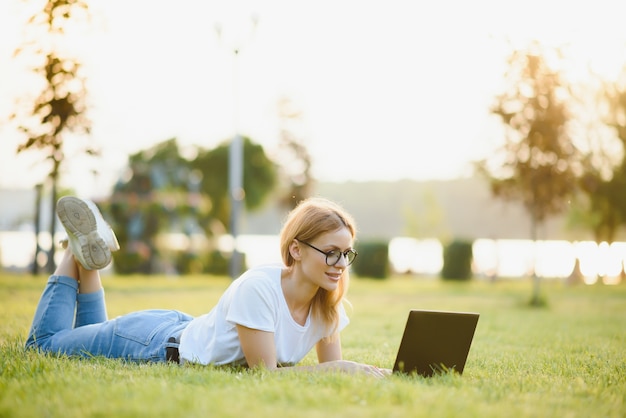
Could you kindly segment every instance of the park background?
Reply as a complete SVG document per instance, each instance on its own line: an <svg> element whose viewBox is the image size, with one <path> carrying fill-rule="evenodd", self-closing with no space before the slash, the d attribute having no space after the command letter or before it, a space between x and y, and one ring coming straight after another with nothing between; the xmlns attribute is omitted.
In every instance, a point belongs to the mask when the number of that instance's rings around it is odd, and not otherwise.
<svg viewBox="0 0 626 418"><path fill-rule="evenodd" d="M67 135L62 186L82 196L105 202L128 167L127 155L142 151L167 138L176 138L181 147L215 146L239 133L261 144L270 156L277 155L283 122L277 104L287 98L300 114L291 128L311 156L311 176L318 184L309 192L338 200L358 217L362 240L388 240L395 271L434 274L441 268L441 247L451 239L475 240L475 273L490 276L524 276L537 267L541 276L569 277L576 257L586 255L590 281L609 274L608 282L620 281L624 251L621 243L594 247L591 234L572 230L563 217L548 220L539 232L540 244L529 242L530 221L519 205L492 200L486 182L475 176L473 165L503 144L501 124L490 111L494 97L501 90L509 52L533 41L560 48L564 55L564 72L575 81L593 74L608 80L617 78L624 66L624 36L619 30L615 2L530 2L521 7L515 2L389 2L295 3L276 0L263 2L202 2L190 0L173 6L165 2L90 2L91 18L86 26L72 26L66 48L83 62L89 90L90 139L100 151L99 158L88 158L79 151L80 138ZM34 187L45 179L46 167L39 152L12 153L22 139L11 122L2 124L0 185L3 189L1 252L3 266L20 269L35 256L22 248L33 248L27 225L34 219ZM13 54L25 40L24 22L44 3L3 2L1 67L1 114L10 113L17 96L22 98L38 88L26 71L28 64ZM248 253L249 264L277 258L265 244L280 227L281 211L271 204L245 215L239 246Z"/></svg>

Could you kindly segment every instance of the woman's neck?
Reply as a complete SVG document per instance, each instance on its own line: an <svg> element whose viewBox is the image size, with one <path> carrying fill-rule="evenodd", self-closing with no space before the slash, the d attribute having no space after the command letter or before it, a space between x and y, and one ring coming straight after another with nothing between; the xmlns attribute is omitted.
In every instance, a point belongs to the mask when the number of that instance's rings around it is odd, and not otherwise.
<svg viewBox="0 0 626 418"><path fill-rule="evenodd" d="M297 317L308 316L312 300L315 296L319 288L299 279L300 277L296 269L284 269L281 276L281 285L284 296L291 313L294 318Z"/></svg>

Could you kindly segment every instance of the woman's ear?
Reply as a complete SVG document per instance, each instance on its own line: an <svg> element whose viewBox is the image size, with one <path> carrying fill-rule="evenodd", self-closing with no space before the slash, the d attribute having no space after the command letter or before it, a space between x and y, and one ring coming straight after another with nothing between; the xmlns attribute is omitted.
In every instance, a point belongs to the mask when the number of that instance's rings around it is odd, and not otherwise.
<svg viewBox="0 0 626 418"><path fill-rule="evenodd" d="M301 248L298 241L294 239L291 243L289 247L289 251L291 256L294 260L299 261L301 258Z"/></svg>

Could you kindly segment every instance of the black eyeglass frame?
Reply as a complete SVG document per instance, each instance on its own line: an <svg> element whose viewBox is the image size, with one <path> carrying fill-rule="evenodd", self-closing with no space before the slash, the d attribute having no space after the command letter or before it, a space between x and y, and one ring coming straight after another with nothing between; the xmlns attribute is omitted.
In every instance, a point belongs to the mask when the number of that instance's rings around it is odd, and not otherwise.
<svg viewBox="0 0 626 418"><path fill-rule="evenodd" d="M325 261L326 265L331 266L335 266L340 260L342 255L347 262L346 266L350 266L354 261L358 255L358 252L354 249L350 249L345 251L333 250L326 252L314 246L307 242L300 240L296 239L297 241L306 245L324 255L325 255ZM340 255L334 263L330 264L328 261L328 257L332 255L332 253L339 251ZM351 261L348 257L348 254L355 254Z"/></svg>

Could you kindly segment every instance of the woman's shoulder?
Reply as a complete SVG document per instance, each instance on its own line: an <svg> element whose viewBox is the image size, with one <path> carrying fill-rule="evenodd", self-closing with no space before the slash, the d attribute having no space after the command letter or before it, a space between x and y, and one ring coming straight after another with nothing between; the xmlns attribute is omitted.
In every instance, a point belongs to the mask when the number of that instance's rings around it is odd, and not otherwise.
<svg viewBox="0 0 626 418"><path fill-rule="evenodd" d="M265 265L260 265L250 268L235 281L240 286L247 286L251 285L258 286L263 286L273 288L280 285L282 266L278 264L267 264Z"/></svg>
<svg viewBox="0 0 626 418"><path fill-rule="evenodd" d="M228 301L246 301L246 302L263 300L268 301L274 301L279 300L282 293L281 285L280 281L282 266L278 265L265 265L252 267L234 281L224 295L224 299Z"/></svg>
<svg viewBox="0 0 626 418"><path fill-rule="evenodd" d="M244 280L252 278L280 279L282 268L281 264L265 264L261 265L258 265L251 268L244 272L240 278Z"/></svg>

